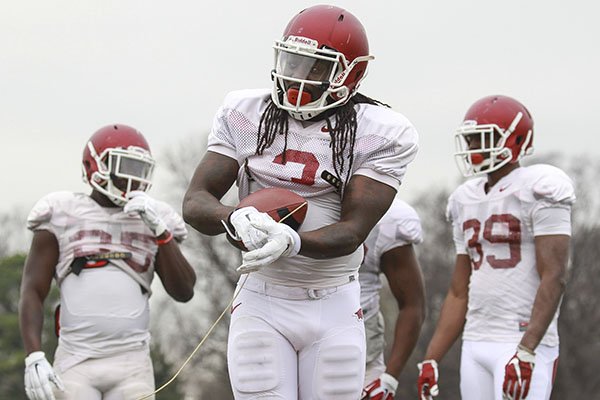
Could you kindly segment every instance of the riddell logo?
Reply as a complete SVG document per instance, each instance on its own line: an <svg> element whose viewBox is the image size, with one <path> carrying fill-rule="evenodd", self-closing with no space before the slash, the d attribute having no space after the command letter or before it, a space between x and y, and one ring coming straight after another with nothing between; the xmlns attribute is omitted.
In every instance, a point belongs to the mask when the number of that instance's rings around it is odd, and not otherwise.
<svg viewBox="0 0 600 400"><path fill-rule="evenodd" d="M346 78L348 74L346 72L350 70L346 70L344 71L335 77L333 83L337 85L343 82Z"/></svg>
<svg viewBox="0 0 600 400"><path fill-rule="evenodd" d="M354 314L355 316L356 314L356 316L359 321L363 320L363 312L362 308L359 308Z"/></svg>
<svg viewBox="0 0 600 400"><path fill-rule="evenodd" d="M287 40L285 41L288 43L297 44L301 44L310 47L314 47L314 48L318 47L318 42L309 38L294 36L289 36Z"/></svg>

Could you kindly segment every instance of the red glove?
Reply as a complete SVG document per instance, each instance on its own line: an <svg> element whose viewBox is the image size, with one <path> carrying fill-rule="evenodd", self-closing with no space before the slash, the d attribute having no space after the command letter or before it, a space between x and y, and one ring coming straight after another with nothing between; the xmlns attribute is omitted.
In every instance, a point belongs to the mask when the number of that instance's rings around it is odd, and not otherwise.
<svg viewBox="0 0 600 400"><path fill-rule="evenodd" d="M523 346L519 345L515 354L505 366L505 374L503 386L503 399L516 400L525 399L527 396L529 391L532 374L535 363L535 353Z"/></svg>
<svg viewBox="0 0 600 400"><path fill-rule="evenodd" d="M393 400L398 385L398 381L392 376L384 372L380 377L369 384L363 389L363 394L360 400Z"/></svg>
<svg viewBox="0 0 600 400"><path fill-rule="evenodd" d="M418 380L417 382L418 386L419 400L429 400L439 394L438 381L438 366L436 360L430 359L432 360L426 360L418 364L419 374Z"/></svg>

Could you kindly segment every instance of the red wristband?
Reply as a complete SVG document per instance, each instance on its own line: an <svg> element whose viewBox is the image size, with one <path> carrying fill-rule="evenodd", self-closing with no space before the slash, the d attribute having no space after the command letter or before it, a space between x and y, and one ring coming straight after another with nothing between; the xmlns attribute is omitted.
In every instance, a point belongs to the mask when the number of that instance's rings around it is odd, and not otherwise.
<svg viewBox="0 0 600 400"><path fill-rule="evenodd" d="M169 231L168 230L168 235L166 238L162 239L156 239L156 244L160 246L169 243L173 238L173 234Z"/></svg>

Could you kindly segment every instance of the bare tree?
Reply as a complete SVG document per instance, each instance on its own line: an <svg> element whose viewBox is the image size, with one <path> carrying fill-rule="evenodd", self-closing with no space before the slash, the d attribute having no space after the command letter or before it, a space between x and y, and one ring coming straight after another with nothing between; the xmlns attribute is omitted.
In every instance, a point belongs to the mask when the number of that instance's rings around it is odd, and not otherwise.
<svg viewBox="0 0 600 400"><path fill-rule="evenodd" d="M22 253L26 251L28 247L29 237L26 227L26 211L20 207L16 206L10 211L0 215L0 258L3 258L9 255L17 253Z"/></svg>
<svg viewBox="0 0 600 400"><path fill-rule="evenodd" d="M600 276L600 221L600 187L597 183L600 177L600 160L586 156L567 158L556 154L541 160L562 167L575 182L577 201L573 209L573 229L571 241L571 262L566 291L561 307L559 323L560 343L560 357L552 399L574 399L595 398L600 390L600 381L596 375L600 362L598 358L600 351L600 312L598 292L598 276Z"/></svg>

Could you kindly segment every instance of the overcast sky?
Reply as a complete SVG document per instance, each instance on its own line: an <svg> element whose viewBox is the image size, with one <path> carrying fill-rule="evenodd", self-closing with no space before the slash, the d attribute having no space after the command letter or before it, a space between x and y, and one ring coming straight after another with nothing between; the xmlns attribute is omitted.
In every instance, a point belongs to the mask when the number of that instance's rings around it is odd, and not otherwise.
<svg viewBox="0 0 600 400"><path fill-rule="evenodd" d="M56 0L52 1L0 0L0 133L3 145L0 160L0 213L16 208L27 211L42 195L55 190L90 191L80 178L81 151L88 137L99 127L113 123L128 123L144 133L157 157L169 146L209 132L213 115L228 91L235 89L269 87L273 58L272 42L279 38L288 20L303 8L320 2L306 1L204 1ZM569 155L590 154L600 156L598 117L600 78L599 23L600 7L598 1L512 0L496 1L474 0L431 1L421 0L385 1L329 1L350 10L364 23L375 59L360 91L387 103L410 119L420 133L420 154L409 170L401 192L406 200L432 185L457 184L459 177L453 158L453 131L472 102L488 94L506 94L521 100L535 116L535 153L559 152ZM159 198L168 188L159 181L151 191Z"/></svg>

